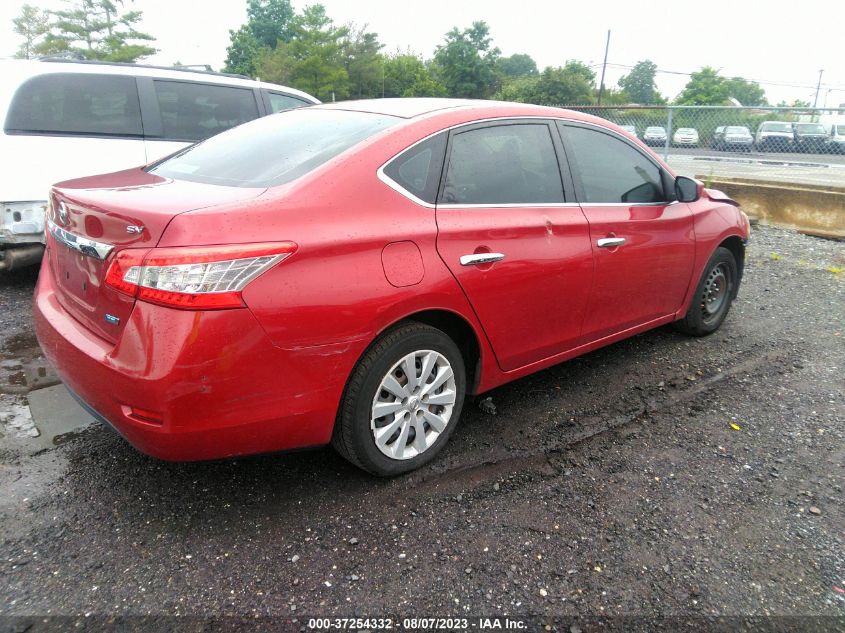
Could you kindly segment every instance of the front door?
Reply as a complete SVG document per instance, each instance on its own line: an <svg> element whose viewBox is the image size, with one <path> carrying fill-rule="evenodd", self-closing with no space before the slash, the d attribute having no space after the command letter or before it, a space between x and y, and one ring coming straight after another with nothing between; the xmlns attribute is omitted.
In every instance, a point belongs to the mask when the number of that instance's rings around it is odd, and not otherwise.
<svg viewBox="0 0 845 633"><path fill-rule="evenodd" d="M667 192L669 181L660 166L629 142L608 130L574 124L560 124L577 194L590 228L590 236L595 258L595 279L583 331L585 341L592 341L673 314L681 307L691 279L695 252L695 244L692 213L686 204L672 201L673 195Z"/></svg>
<svg viewBox="0 0 845 633"><path fill-rule="evenodd" d="M558 160L563 151L552 123L541 120L484 123L451 132L445 174L437 207L438 251L471 303L489 339L501 369L509 371L572 348L578 340L592 282L593 265L588 224L579 206L565 197Z"/></svg>

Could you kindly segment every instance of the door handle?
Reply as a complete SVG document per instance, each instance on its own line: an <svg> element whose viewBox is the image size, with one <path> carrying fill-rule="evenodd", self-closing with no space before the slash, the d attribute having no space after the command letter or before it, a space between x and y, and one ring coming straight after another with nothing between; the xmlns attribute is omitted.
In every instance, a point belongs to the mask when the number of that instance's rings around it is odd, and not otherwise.
<svg viewBox="0 0 845 633"><path fill-rule="evenodd" d="M609 237L607 238L602 238L597 240L597 246L601 248L611 248L619 246L624 245L626 241L626 239L622 237Z"/></svg>
<svg viewBox="0 0 845 633"><path fill-rule="evenodd" d="M475 253L477 254L464 255L460 257L460 264L463 266L480 265L493 263L504 259L505 255L501 253Z"/></svg>

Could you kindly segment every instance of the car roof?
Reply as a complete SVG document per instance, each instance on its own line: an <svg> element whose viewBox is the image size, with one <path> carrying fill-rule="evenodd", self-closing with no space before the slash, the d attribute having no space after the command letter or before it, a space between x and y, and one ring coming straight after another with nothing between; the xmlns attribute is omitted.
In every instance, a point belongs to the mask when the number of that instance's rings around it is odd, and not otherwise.
<svg viewBox="0 0 845 633"><path fill-rule="evenodd" d="M252 88L259 87L271 90L278 90L290 95L299 97L311 103L320 103L318 99L307 93L290 87L254 80L247 77L206 71L107 62L103 63L77 60L52 59L36 60L19 60L1 59L0 64L0 85L5 90L14 91L20 83L31 77L48 74L68 73L120 75L138 77L148 77Z"/></svg>

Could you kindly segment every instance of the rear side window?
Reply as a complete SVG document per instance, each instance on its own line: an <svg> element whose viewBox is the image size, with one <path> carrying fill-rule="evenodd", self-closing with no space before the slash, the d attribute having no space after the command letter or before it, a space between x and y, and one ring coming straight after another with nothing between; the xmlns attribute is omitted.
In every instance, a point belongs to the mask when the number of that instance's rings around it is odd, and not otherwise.
<svg viewBox="0 0 845 633"><path fill-rule="evenodd" d="M83 74L79 73L63 73L36 76L23 83L14 95L4 126L7 132L21 132L68 135L105 136L139 136L143 134L137 85L134 77Z"/></svg>
<svg viewBox="0 0 845 633"><path fill-rule="evenodd" d="M155 80L154 85L162 120L164 137L172 140L195 141L202 140L245 122L255 119L259 116L257 105L253 91L247 88L239 88L190 82Z"/></svg>
<svg viewBox="0 0 845 633"><path fill-rule="evenodd" d="M581 202L598 204L625 203L658 203L666 200L663 190L661 172L657 166L639 151L620 139L600 131L578 127L562 126L562 131L569 140L574 156L569 156L569 147L567 153L574 177L580 181L582 189Z"/></svg>
<svg viewBox="0 0 845 633"><path fill-rule="evenodd" d="M295 108L303 107L312 104L304 100L292 96L279 93L268 92L266 93L269 104L270 112L275 113Z"/></svg>
<svg viewBox="0 0 845 633"><path fill-rule="evenodd" d="M304 108L267 116L222 133L152 166L147 171L165 177L217 185L249 187L271 187L292 181L304 175L362 141L402 120L397 117L361 112Z"/></svg>
<svg viewBox="0 0 845 633"><path fill-rule="evenodd" d="M561 203L564 199L559 167L549 127L544 123L532 124L513 124L489 126L455 134L452 140L443 192L440 201L446 204L474 204L483 205Z"/></svg>
<svg viewBox="0 0 845 633"><path fill-rule="evenodd" d="M447 138L447 133L441 133L410 148L390 162L384 169L385 175L416 197L430 204L435 204L441 174Z"/></svg>

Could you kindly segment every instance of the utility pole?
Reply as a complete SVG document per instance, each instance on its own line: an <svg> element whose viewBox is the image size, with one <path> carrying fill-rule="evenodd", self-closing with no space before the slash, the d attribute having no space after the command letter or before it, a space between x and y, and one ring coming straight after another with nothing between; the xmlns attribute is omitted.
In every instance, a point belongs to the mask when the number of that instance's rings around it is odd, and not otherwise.
<svg viewBox="0 0 845 633"><path fill-rule="evenodd" d="M603 91L604 89L605 73L606 69L609 46L611 32L612 31L608 30L607 35L606 45L603 64L602 65L602 70L600 82L600 86L598 96L597 105L601 105Z"/></svg>
<svg viewBox="0 0 845 633"><path fill-rule="evenodd" d="M813 109L817 107L818 97L819 97L820 87L822 79L823 69L819 71L819 77L813 105Z"/></svg>

